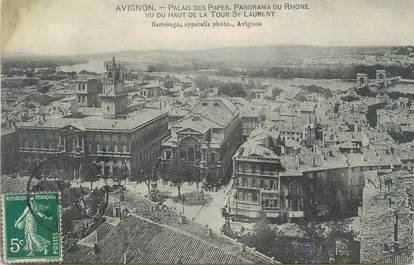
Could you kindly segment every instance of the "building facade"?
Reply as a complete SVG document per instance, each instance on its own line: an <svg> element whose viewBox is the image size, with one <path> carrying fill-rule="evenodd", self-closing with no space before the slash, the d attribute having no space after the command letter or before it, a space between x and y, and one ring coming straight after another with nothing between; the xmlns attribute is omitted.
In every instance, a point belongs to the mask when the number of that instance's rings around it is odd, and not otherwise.
<svg viewBox="0 0 414 265"><path fill-rule="evenodd" d="M150 163L161 156L161 141L169 135L168 124L168 114L155 109L146 109L129 114L127 118L113 118L127 108L126 95L124 92L122 74L114 59L112 65L104 75L104 92L102 105L103 115L99 116L79 115L81 116L56 118L33 122L20 123L17 128L20 167L32 170L43 162L49 160L58 160L55 173L66 178L75 178L87 174L86 169L93 164L98 170L98 174L102 176L118 175L120 169L127 169L128 174L134 174L144 167L144 164Z"/></svg>
<svg viewBox="0 0 414 265"><path fill-rule="evenodd" d="M215 183L219 183L230 178L232 169L232 157L241 143L241 125L238 109L226 98L208 98L199 101L187 116L171 124L171 136L164 140L162 144L163 159L170 161L179 161L196 167L205 169L206 178Z"/></svg>
<svg viewBox="0 0 414 265"><path fill-rule="evenodd" d="M281 156L283 149L283 142L278 131L267 128L259 128L252 132L247 142L242 145L233 157L234 163L234 186L235 196L228 204L228 212L231 217L238 219L256 219L264 216L280 222L303 217L303 197L302 186L298 185L303 181L303 176L299 170L287 170L283 165Z"/></svg>
<svg viewBox="0 0 414 265"><path fill-rule="evenodd" d="M78 105L81 107L98 107L100 106L99 95L102 89L102 84L100 80L93 78L90 78L86 79L81 79L76 81L75 84L76 90L76 94L78 101Z"/></svg>

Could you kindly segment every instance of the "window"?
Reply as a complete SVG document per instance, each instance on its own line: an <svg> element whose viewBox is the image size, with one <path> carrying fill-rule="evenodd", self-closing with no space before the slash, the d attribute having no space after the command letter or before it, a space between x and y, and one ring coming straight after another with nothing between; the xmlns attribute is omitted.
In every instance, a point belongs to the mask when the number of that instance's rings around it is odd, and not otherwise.
<svg viewBox="0 0 414 265"><path fill-rule="evenodd" d="M187 160L187 153L185 151L181 150L180 153L180 159L183 160Z"/></svg>
<svg viewBox="0 0 414 265"><path fill-rule="evenodd" d="M111 110L110 109L109 105L108 107L107 105L107 111Z"/></svg>
<svg viewBox="0 0 414 265"><path fill-rule="evenodd" d="M246 187L247 185L247 179L246 178L242 178L242 187Z"/></svg>
<svg viewBox="0 0 414 265"><path fill-rule="evenodd" d="M254 177L252 180L252 187L257 187L256 179Z"/></svg>
<svg viewBox="0 0 414 265"><path fill-rule="evenodd" d="M126 153L127 151L127 146L125 143L123 146L123 153Z"/></svg>
<svg viewBox="0 0 414 265"><path fill-rule="evenodd" d="M265 188L265 181L266 180L262 179L260 181L260 188Z"/></svg>
<svg viewBox="0 0 414 265"><path fill-rule="evenodd" d="M217 153L213 152L210 154L210 161L212 162L216 162L216 154Z"/></svg>
<svg viewBox="0 0 414 265"><path fill-rule="evenodd" d="M252 200L253 202L257 202L258 200L258 193L254 192L252 194Z"/></svg>
<svg viewBox="0 0 414 265"><path fill-rule="evenodd" d="M256 171L256 165L252 165L252 173L255 173Z"/></svg>
<svg viewBox="0 0 414 265"><path fill-rule="evenodd" d="M194 149L192 148L188 148L188 160L190 161L194 161Z"/></svg>

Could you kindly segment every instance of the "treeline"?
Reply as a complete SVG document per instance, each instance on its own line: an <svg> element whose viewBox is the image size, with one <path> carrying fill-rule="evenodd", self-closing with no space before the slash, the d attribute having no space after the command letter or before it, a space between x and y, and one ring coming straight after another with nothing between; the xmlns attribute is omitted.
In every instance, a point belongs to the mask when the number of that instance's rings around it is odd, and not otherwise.
<svg viewBox="0 0 414 265"><path fill-rule="evenodd" d="M242 84L240 83L229 82L229 83L222 83L218 89L218 95L224 95L232 97L247 97L248 95L246 91L242 88Z"/></svg>
<svg viewBox="0 0 414 265"><path fill-rule="evenodd" d="M375 79L376 70L385 69L389 76L400 76L407 79L414 79L414 64L406 65L397 65L399 64L385 66L377 64L376 65L333 66L278 66L266 68L262 68L248 69L243 72L231 69L224 69L219 71L220 75L231 76L246 75L252 78L264 78L262 77L283 79L296 78L329 79L355 79L358 72L359 73L367 73L369 78Z"/></svg>
<svg viewBox="0 0 414 265"><path fill-rule="evenodd" d="M36 68L57 68L58 66L78 64L83 63L87 63L89 60L79 58L65 57L6 57L2 59L2 73L5 74L9 71L14 68L21 68L25 69Z"/></svg>

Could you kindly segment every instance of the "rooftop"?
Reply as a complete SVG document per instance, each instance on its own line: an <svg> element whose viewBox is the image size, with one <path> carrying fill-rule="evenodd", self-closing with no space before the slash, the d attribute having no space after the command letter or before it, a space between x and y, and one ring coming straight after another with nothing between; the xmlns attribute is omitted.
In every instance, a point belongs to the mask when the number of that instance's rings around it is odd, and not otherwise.
<svg viewBox="0 0 414 265"><path fill-rule="evenodd" d="M231 264L250 263L269 263L265 259L248 252L242 252L239 244L227 237L213 233L209 233L209 229L198 224L188 221L182 224L177 213L169 210L150 210L150 206L154 204L131 192L124 192L127 209L132 213L113 228L101 240L97 241L98 250L95 254L92 247L80 246L78 250L65 256L66 262L111 263L151 263L166 264L181 263L192 264L199 263L220 264L227 263ZM119 194L113 194L113 199L119 198ZM105 231L111 226L106 225Z"/></svg>
<svg viewBox="0 0 414 265"><path fill-rule="evenodd" d="M87 116L82 118L55 118L49 119L43 122L23 122L19 124L19 128L53 128L57 129L62 128L69 126L72 126L81 130L111 130L130 131L142 126L147 123L163 115L167 115L165 113L163 114L160 110L152 109L145 109L145 110L138 112L130 118L126 119L106 119L102 117L91 116Z"/></svg>

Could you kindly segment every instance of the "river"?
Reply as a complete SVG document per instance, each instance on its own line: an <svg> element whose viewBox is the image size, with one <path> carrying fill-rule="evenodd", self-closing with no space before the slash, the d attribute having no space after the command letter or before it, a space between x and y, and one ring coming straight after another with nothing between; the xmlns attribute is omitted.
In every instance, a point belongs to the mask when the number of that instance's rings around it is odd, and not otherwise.
<svg viewBox="0 0 414 265"><path fill-rule="evenodd" d="M106 70L104 64L105 61L108 61L108 59L88 59L89 61L88 63L76 64L64 66L57 67L57 71L61 71L70 72L74 71L78 73L82 70L85 70L98 73L104 73Z"/></svg>
<svg viewBox="0 0 414 265"><path fill-rule="evenodd" d="M354 85L352 82L339 80L340 79L316 79L302 78L286 79L264 78L248 78L263 85L274 85L279 87L285 90L290 89L294 86L307 85L314 85L335 90L345 90ZM104 62L108 60L107 58L103 59L89 59L89 63L76 64L68 66L61 66L56 69L59 71L66 71L68 72L73 71L80 72L81 70L85 70L94 72L99 73L104 73L106 70L104 64ZM394 91L398 91L403 93L407 93L414 94L414 84L410 83L411 84L396 84L389 90ZM222 81L241 81L241 78L237 77L219 76L215 76L211 79L219 79ZM179 77L183 77L189 75L195 75L193 74L177 74L173 73L172 75ZM159 73L167 75L172 73Z"/></svg>

